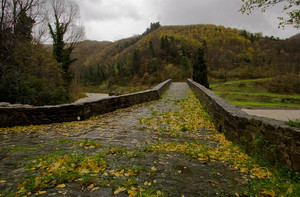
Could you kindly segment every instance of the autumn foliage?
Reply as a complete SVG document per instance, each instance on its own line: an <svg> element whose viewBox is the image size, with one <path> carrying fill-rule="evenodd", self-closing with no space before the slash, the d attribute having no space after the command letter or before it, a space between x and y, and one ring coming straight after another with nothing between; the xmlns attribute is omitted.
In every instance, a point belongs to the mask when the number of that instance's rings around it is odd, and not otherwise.
<svg viewBox="0 0 300 197"><path fill-rule="evenodd" d="M189 26L171 26L157 27L146 34L125 39L114 42L84 42L81 47L75 53L82 55L78 62L80 62L74 68L80 71L81 75L80 80L84 86L99 84L109 81L109 85L121 85L140 84L145 83L150 84L159 82L171 77L174 81L183 81L188 77L192 77L192 65L195 63L198 47L205 47L209 81L226 81L229 79L246 79L270 77L274 77L291 73L298 75L300 66L299 65L299 39L295 37L285 40L272 37L263 37L261 33L252 33L242 30L213 25L191 25Z"/></svg>

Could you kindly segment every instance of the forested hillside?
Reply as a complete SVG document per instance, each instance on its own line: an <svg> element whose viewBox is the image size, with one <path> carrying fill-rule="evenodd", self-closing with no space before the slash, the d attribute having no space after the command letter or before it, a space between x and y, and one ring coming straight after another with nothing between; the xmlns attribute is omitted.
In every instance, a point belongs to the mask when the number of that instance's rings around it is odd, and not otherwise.
<svg viewBox="0 0 300 197"><path fill-rule="evenodd" d="M175 81L181 81L192 76L192 66L195 59L195 53L199 47L205 47L210 82L219 81L225 81L231 79L273 78L272 84L267 84L271 90L279 92L283 91L299 92L300 82L299 78L300 60L300 40L298 35L286 40L282 40L272 37L264 37L259 33L252 33L242 30L227 28L222 26L210 25L170 26L160 27L159 23L154 23L148 28L144 34L121 40L114 42L98 42L86 41L74 52L75 56L80 57L73 69L79 72L80 82L83 86L98 85L104 82L108 84L108 88L114 85L147 84L153 84L171 78ZM281 81L290 79L293 78L294 84L287 81Z"/></svg>

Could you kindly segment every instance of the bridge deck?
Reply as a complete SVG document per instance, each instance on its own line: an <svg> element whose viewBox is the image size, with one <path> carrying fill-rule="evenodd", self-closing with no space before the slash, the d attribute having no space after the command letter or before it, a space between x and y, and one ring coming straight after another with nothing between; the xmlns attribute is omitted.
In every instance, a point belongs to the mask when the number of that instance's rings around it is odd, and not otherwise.
<svg viewBox="0 0 300 197"><path fill-rule="evenodd" d="M140 192L147 192L151 194L170 196L197 196L234 195L241 192L246 187L247 181L245 175L233 170L233 166L224 163L230 163L229 159L216 159L217 150L224 145L224 139L220 137L208 121L208 117L192 105L186 105L185 100L192 104L196 102L195 98L191 97L191 92L186 83L173 83L160 101L151 102L99 116L84 121L45 125L0 129L1 152L0 157L0 180L4 180L0 185L0 193L11 193L30 194L39 193L44 196L51 195L65 194L71 196L83 195L98 196L126 196ZM34 176L35 184L29 185L28 175ZM40 177L49 177L48 182Z"/></svg>

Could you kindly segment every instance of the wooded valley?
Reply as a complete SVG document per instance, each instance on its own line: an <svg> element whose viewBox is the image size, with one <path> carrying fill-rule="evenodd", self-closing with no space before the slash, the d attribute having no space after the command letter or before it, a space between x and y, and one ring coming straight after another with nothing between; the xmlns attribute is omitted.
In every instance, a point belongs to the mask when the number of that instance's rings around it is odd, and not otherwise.
<svg viewBox="0 0 300 197"><path fill-rule="evenodd" d="M300 93L300 34L284 40L272 37L265 37L260 33L253 33L242 30L213 25L161 26L159 22L151 24L143 34L113 42L105 41L101 42L88 40L80 42L59 42L59 26L50 26L52 31L53 45L43 45L39 42L35 42L31 35L32 23L24 23L31 18L26 15L23 16L19 14L14 25L9 28L1 30L1 72L0 97L2 102L23 103L35 105L56 104L70 102L82 97L84 92L100 92L104 93L115 92L122 94L147 89L162 81L170 78L174 81L184 81L188 78L192 78L195 73L195 65L199 59L199 49L203 50L203 61L207 67L208 82L212 84L225 82L231 80L267 78L271 80L262 80L259 85L270 92L290 94ZM27 34L18 33L19 26L21 31L27 32Z"/></svg>
<svg viewBox="0 0 300 197"><path fill-rule="evenodd" d="M187 77L192 78L193 64L195 60L195 55L199 47L205 47L205 56L209 72L208 73L210 83L223 82L240 79L273 78L260 85L264 86L272 92L281 93L300 93L300 79L299 74L300 64L300 34L285 40L272 37L263 37L261 33L252 33L242 30L227 28L222 26L210 25L170 26L160 27L159 22L151 25L144 34L113 42L84 41L74 53L74 55L80 57L73 67L77 74L78 80L82 86L94 86L99 87L104 84L102 87L115 89L119 86L133 86L147 84L154 84L169 78L171 78L175 81L184 81Z"/></svg>

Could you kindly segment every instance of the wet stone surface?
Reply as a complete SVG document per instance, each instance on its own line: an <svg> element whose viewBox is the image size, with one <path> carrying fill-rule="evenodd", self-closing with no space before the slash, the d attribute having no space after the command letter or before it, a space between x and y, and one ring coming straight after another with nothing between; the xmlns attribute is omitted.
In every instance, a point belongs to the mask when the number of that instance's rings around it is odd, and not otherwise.
<svg viewBox="0 0 300 197"><path fill-rule="evenodd" d="M247 184L242 175L221 161L212 161L198 160L188 156L181 151L154 151L150 148L158 143L175 143L182 144L191 142L204 144L213 147L219 146L217 142L209 140L209 136L215 131L205 128L198 128L198 132L194 133L183 132L176 136L172 135L166 130L159 133L141 122L141 118L150 118L166 112L180 110L180 106L175 103L179 100L186 99L191 92L186 83L173 83L160 100L143 104L92 118L85 121L36 126L18 127L0 130L0 181L0 194L5 195L51 196L134 196L134 191L143 191L150 195L163 196L232 196L242 191ZM80 160L76 160L78 166L70 165L76 170L82 174L78 177L55 180L57 168L63 168L68 164L60 165L66 159L65 155L81 155L85 157L94 156L106 162L102 169L92 173L93 168L79 166ZM55 178L51 181L43 180L39 182L37 177L47 176ZM30 180L34 180L31 186L29 184ZM67 174L72 174L70 169ZM49 164L42 163L47 161ZM50 173L46 174L47 169ZM40 183L44 181L44 185Z"/></svg>

